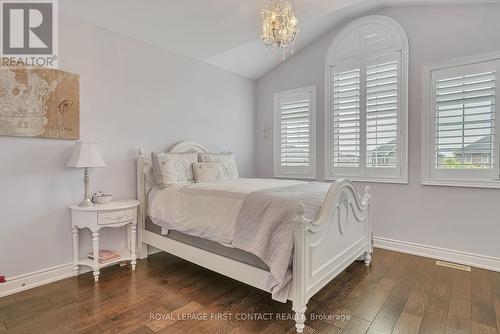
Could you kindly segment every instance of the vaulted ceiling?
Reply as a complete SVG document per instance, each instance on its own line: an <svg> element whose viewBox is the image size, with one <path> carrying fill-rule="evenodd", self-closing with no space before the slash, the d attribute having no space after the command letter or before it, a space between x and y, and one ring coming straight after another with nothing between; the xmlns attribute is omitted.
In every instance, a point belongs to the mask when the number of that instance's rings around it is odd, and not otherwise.
<svg viewBox="0 0 500 334"><path fill-rule="evenodd" d="M64 13L104 28L144 42L154 46L206 62L229 71L254 79L258 78L282 62L280 54L268 55L259 39L261 27L259 11L269 0L98 0L60 0L60 9ZM500 0L294 0L301 31L297 42L296 51L304 47L345 19L375 9L390 6L437 5L500 2Z"/></svg>

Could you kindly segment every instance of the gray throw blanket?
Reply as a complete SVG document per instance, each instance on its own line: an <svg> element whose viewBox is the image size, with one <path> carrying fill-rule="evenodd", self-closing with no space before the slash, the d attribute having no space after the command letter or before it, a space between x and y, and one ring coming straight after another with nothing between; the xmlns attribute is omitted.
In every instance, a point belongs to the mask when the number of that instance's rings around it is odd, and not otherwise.
<svg viewBox="0 0 500 334"><path fill-rule="evenodd" d="M331 185L328 183L310 182L301 184L252 192L245 197L236 222L233 247L241 249L257 256L270 268L271 278L266 287L271 290L273 299L282 302L286 302L291 284L292 276L291 268L293 255L294 235L294 224L289 220L297 213L304 212L304 218L313 221L317 219L325 197Z"/></svg>

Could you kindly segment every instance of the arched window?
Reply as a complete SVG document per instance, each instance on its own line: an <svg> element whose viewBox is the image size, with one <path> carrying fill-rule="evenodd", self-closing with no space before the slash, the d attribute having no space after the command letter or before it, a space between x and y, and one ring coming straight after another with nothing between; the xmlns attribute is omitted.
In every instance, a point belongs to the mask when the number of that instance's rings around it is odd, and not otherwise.
<svg viewBox="0 0 500 334"><path fill-rule="evenodd" d="M326 92L326 132L325 179L348 177L353 180L364 181L407 183L408 175L407 141L408 85L408 40L404 29L394 20L384 16L375 15L361 18L346 26L333 41L328 51L325 64Z"/></svg>

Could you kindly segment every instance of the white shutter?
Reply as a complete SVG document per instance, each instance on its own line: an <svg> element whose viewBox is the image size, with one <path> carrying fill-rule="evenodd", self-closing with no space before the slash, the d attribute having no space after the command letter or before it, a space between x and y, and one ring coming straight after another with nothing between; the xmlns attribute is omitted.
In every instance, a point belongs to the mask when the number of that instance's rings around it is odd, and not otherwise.
<svg viewBox="0 0 500 334"><path fill-rule="evenodd" d="M436 81L435 92L435 118L434 167L438 169L494 169L495 163L495 136L495 97L496 75L495 71L488 71L464 75L443 78Z"/></svg>
<svg viewBox="0 0 500 334"><path fill-rule="evenodd" d="M396 22L391 19L378 16L370 16L355 21L339 33L329 49L325 62L326 108L325 179L330 180L345 178L356 181L399 183L407 183L408 177L407 131L408 109L408 40L403 28Z"/></svg>
<svg viewBox="0 0 500 334"><path fill-rule="evenodd" d="M422 167L422 184L457 186L500 188L499 142L497 135L500 130L496 108L496 101L499 90L497 84L500 71L500 54L489 54L455 59L424 67L424 107Z"/></svg>
<svg viewBox="0 0 500 334"><path fill-rule="evenodd" d="M315 178L315 143L314 132L315 126L314 122L315 118L315 86L302 88L283 92L275 93L275 176L280 177Z"/></svg>
<svg viewBox="0 0 500 334"><path fill-rule="evenodd" d="M308 167L310 164L310 122L311 100L309 94L299 94L299 95L281 98L279 106L280 114L280 165L284 167Z"/></svg>
<svg viewBox="0 0 500 334"><path fill-rule="evenodd" d="M399 121L398 112L398 89L399 85L398 60L381 63L366 67L366 168L396 168L398 164L398 160L399 154L398 149L399 145L398 140L398 125Z"/></svg>
<svg viewBox="0 0 500 334"><path fill-rule="evenodd" d="M361 83L360 68L348 69L342 69L342 67L333 67L332 74L332 97L331 106L333 110L330 118L332 135L331 141L333 145L330 146L332 157L333 170L338 169L360 168L360 135Z"/></svg>

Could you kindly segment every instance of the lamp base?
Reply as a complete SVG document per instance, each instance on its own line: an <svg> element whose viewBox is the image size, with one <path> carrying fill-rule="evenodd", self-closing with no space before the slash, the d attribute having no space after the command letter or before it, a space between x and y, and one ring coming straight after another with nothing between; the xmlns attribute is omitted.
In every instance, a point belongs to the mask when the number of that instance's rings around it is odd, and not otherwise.
<svg viewBox="0 0 500 334"><path fill-rule="evenodd" d="M91 197L89 193L89 172L88 168L84 168L84 197L83 201L79 204L79 207L93 207L96 205L91 201Z"/></svg>
<svg viewBox="0 0 500 334"><path fill-rule="evenodd" d="M96 205L89 199L91 198L85 198L79 205L79 207L93 207Z"/></svg>

